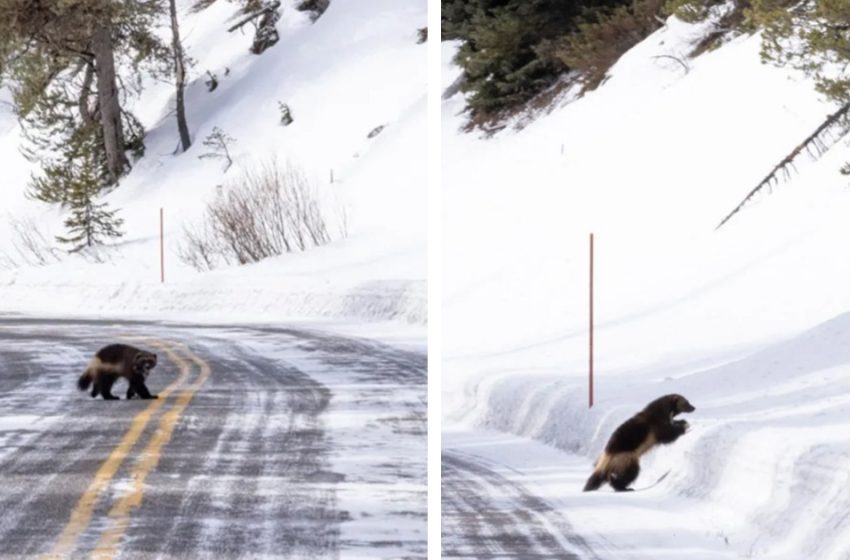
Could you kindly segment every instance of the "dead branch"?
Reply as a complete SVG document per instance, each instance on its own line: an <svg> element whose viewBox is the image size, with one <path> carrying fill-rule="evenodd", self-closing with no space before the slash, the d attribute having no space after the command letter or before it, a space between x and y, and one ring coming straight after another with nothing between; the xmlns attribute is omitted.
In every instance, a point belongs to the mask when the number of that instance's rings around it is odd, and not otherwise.
<svg viewBox="0 0 850 560"><path fill-rule="evenodd" d="M766 185L770 190L772 182L777 184L779 173L783 173L786 180L790 177L789 167L795 169L793 162L800 154L804 150L814 157L810 148L814 148L817 157L822 155L848 132L848 125L846 121L842 130L837 139L832 136L832 128L844 118L850 111L850 103L847 103L833 114L828 116L826 120L809 136L776 165L766 177L755 187L747 195L719 224L715 229L719 229L746 205ZM830 144L823 141L823 136L829 136Z"/></svg>
<svg viewBox="0 0 850 560"><path fill-rule="evenodd" d="M686 62L680 58L676 56L667 54L663 54L661 55L653 56L652 59L670 59L675 61L681 65L685 69L685 74L689 74L690 68Z"/></svg>

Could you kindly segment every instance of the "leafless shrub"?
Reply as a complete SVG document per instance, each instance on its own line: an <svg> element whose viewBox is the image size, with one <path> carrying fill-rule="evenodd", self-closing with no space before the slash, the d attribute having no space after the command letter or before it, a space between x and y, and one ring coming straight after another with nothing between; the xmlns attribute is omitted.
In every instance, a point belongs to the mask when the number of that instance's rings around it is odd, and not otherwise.
<svg viewBox="0 0 850 560"><path fill-rule="evenodd" d="M0 270L9 270L19 268L20 264L16 260L10 256L5 252L0 252Z"/></svg>
<svg viewBox="0 0 850 560"><path fill-rule="evenodd" d="M14 237L12 241L12 245L23 263L30 266L41 266L60 261L62 252L52 244L52 237L44 233L32 218L16 218L9 215L9 220L12 227Z"/></svg>
<svg viewBox="0 0 850 560"><path fill-rule="evenodd" d="M95 245L91 247L86 247L76 252L75 254L80 256L86 261L90 263L102 264L108 262L112 262L115 258L117 252L115 246L101 245Z"/></svg>
<svg viewBox="0 0 850 560"><path fill-rule="evenodd" d="M185 240L178 253L182 261L199 270L211 270L223 264L244 264L287 253L303 251L329 243L333 237L344 237L347 233L347 218L344 213L333 234L328 224L332 214L321 203L313 185L301 171L290 165L282 167L274 160L245 173L237 180L225 186L222 193L208 204L203 221L197 225L184 228Z"/></svg>
<svg viewBox="0 0 850 560"><path fill-rule="evenodd" d="M690 72L690 66L683 57L681 57L669 54L664 54L651 57L655 60L669 60L673 61L677 63L681 66L684 71L686 75Z"/></svg>
<svg viewBox="0 0 850 560"><path fill-rule="evenodd" d="M184 226L184 243L178 247L178 255L181 261L200 271L211 270L222 264L226 264L228 260L223 256L224 249L207 220L196 226Z"/></svg>

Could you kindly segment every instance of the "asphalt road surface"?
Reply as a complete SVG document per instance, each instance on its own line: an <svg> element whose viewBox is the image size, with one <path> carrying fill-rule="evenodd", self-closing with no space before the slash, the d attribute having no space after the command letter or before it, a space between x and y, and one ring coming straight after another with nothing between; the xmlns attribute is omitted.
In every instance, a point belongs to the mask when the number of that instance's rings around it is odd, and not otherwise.
<svg viewBox="0 0 850 560"><path fill-rule="evenodd" d="M597 557L584 540L575 535L566 519L556 510L540 498L533 495L525 488L498 473L480 458L445 450L442 454L442 559L571 560Z"/></svg>
<svg viewBox="0 0 850 560"><path fill-rule="evenodd" d="M0 558L240 559L245 558L425 558L426 549L426 355L364 340L309 331L62 320L0 319ZM100 345L121 340L156 352L160 358L147 383L158 400L124 400L125 384L120 380L113 391L121 401L96 400L75 388L77 378Z"/></svg>

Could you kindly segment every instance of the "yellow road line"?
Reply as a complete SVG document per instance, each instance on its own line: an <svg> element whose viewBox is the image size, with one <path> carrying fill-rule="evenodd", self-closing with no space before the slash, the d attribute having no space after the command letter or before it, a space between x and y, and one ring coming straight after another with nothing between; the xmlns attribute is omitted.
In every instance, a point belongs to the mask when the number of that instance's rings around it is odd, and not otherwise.
<svg viewBox="0 0 850 560"><path fill-rule="evenodd" d="M177 379L159 393L159 399L152 400L148 406L134 417L128 430L95 474L94 479L83 494L72 512L69 520L50 552L43 556L42 560L59 560L68 557L73 550L80 535L86 528L91 520L94 508L101 493L105 490L131 450L141 436L154 413L165 404L167 397L181 384L187 379L191 368L189 364L162 342L152 344L165 351L174 362L178 364L181 372Z"/></svg>
<svg viewBox="0 0 850 560"><path fill-rule="evenodd" d="M144 484L147 477L157 466L162 454L162 450L172 437L174 429L181 415L191 401L197 390L206 382L210 375L210 365L184 347L183 352L200 368L200 373L194 382L177 396L174 406L160 418L159 426L132 469L132 490L117 501L109 512L109 516L113 522L112 526L103 532L92 555L95 560L110 560L117 555L120 542L129 525L131 510L140 507L144 494Z"/></svg>

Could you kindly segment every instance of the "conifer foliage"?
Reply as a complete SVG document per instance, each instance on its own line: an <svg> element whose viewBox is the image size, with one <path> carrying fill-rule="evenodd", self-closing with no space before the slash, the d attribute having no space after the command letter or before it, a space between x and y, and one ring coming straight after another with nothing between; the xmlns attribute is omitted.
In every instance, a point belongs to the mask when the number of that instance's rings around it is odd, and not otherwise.
<svg viewBox="0 0 850 560"><path fill-rule="evenodd" d="M464 70L465 76L461 89L468 94L468 106L473 121L490 121L518 108L568 74L586 74L586 87L595 87L610 65L629 48L661 25L657 18L662 11L663 0L442 0L442 39L463 41L455 60Z"/></svg>
<svg viewBox="0 0 850 560"><path fill-rule="evenodd" d="M788 0L753 0L753 12L755 21L765 29L763 36L763 56L766 60L782 65L790 65L802 70L815 78L818 90L830 98L843 104L850 102L850 22L850 3L846 0L805 0L801 2Z"/></svg>
<svg viewBox="0 0 850 560"><path fill-rule="evenodd" d="M455 61L464 69L467 78L461 90L470 93L469 106L473 117L492 115L526 101L555 82L567 68L546 47L550 41L563 35L577 15L577 3L573 0L442 0L442 40L463 40Z"/></svg>
<svg viewBox="0 0 850 560"><path fill-rule="evenodd" d="M120 229L124 221L117 217L115 210L109 210L106 202L97 202L98 195L102 189L103 180L100 163L93 159L90 153L71 164L75 167L72 177L66 184L66 201L72 212L64 223L69 235L56 237L58 241L69 246L71 253L102 244L107 238L114 238L122 236Z"/></svg>
<svg viewBox="0 0 850 560"><path fill-rule="evenodd" d="M128 98L141 92L141 76L150 75L160 78L173 73L174 55L155 30L159 20L166 17L165 4L160 0L0 0L0 83L12 91L16 110L28 143L24 148L25 155L41 167L30 183L30 195L45 202L61 204L70 210L71 216L66 223L70 234L60 239L78 249L120 234L120 220L104 204L95 202L99 196L115 186L130 167L129 153L138 157L143 153L143 128L124 106Z"/></svg>

